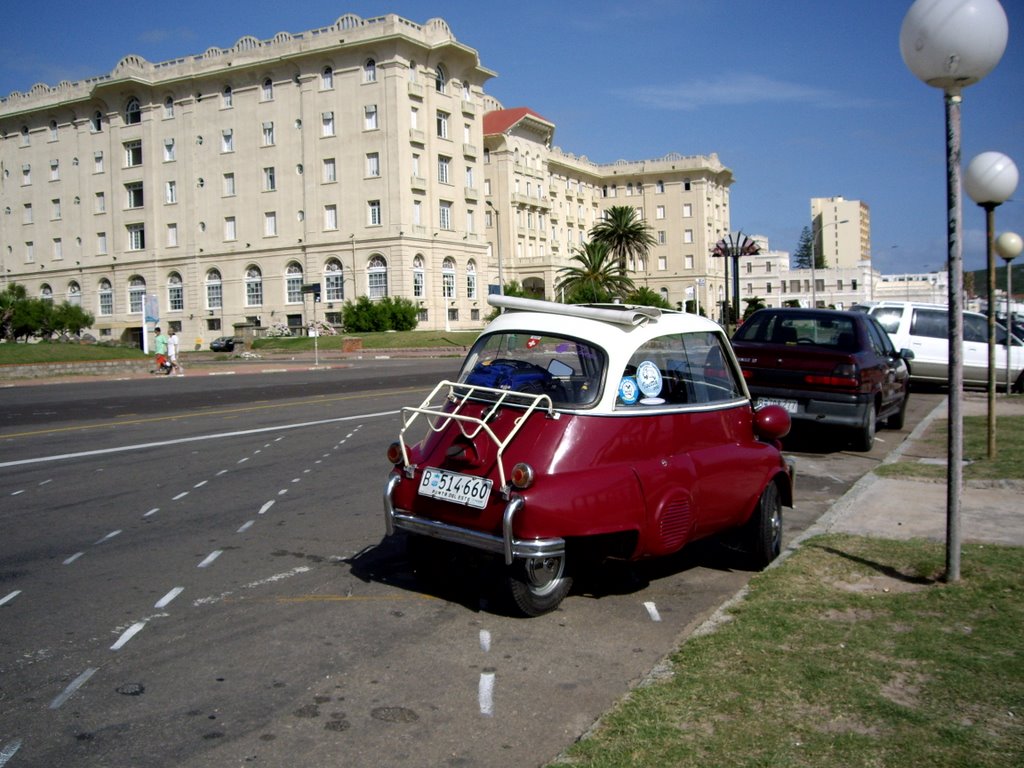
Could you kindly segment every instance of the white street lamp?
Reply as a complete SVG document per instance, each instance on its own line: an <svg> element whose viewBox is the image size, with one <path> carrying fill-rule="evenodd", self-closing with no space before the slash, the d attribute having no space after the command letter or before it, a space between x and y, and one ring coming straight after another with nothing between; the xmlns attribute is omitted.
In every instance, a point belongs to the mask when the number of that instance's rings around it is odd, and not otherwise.
<svg viewBox="0 0 1024 768"><path fill-rule="evenodd" d="M1017 167L1009 157L998 152L984 152L971 160L964 173L964 187L969 195L986 213L986 234L988 357L987 396L988 401L987 418L987 454L989 459L994 459L996 455L995 383L996 377L995 346L995 274L994 237L995 224L994 213L995 208L1010 198L1016 189L1019 178Z"/></svg>
<svg viewBox="0 0 1024 768"><path fill-rule="evenodd" d="M1006 285L1007 307L1006 326L1007 330L1006 345L1006 392L1008 396L1011 392L1011 353L1013 336L1012 283L1012 276L1011 263L1024 249L1024 243L1019 235L1013 232L1007 232L1000 235L995 242L995 248L1006 265L1007 287Z"/></svg>
<svg viewBox="0 0 1024 768"><path fill-rule="evenodd" d="M1006 48L1008 29L1006 14L998 0L915 0L903 20L899 37L901 55L910 71L926 84L944 90L946 126L947 226L948 250L949 339L947 476L947 520L946 581L958 581L960 577L960 499L962 488L963 426L959 397L963 387L962 244L960 237L962 210L960 191L960 116L961 90L985 77L998 63Z"/></svg>

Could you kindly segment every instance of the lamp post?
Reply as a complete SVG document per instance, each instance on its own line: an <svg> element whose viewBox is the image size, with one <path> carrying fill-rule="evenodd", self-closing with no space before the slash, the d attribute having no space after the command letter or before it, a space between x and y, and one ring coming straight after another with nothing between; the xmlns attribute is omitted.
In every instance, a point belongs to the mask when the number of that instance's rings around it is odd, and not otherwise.
<svg viewBox="0 0 1024 768"><path fill-rule="evenodd" d="M812 302L812 309L816 309L816 279L815 275L816 261L815 251L816 237L812 230L811 253L811 280ZM840 224L848 223L848 219L824 223L818 230L818 235L822 235L826 226L837 226Z"/></svg>
<svg viewBox="0 0 1024 768"><path fill-rule="evenodd" d="M503 266L501 248L501 236L499 212L490 200L486 200L486 205L492 209L495 217L495 234L497 258L498 282L498 291L499 295L504 295Z"/></svg>
<svg viewBox="0 0 1024 768"><path fill-rule="evenodd" d="M760 248L756 242L747 237L741 231L735 234L730 234L716 243L712 251L712 256L725 258L726 270L726 304L728 304L729 277L728 272L728 260L732 258L733 268L733 302L730 310L723 319L723 323L727 328L731 326L731 316L734 311L739 318L739 275L738 264L740 256L750 256L760 254Z"/></svg>
<svg viewBox="0 0 1024 768"><path fill-rule="evenodd" d="M1011 355L1013 335L1012 284L1012 276L1011 263L1016 256L1020 255L1024 247L1024 243L1019 235L1013 232L1007 232L1000 235L995 242L995 249L1006 264L1006 270L1007 284L1006 288L1007 304L1007 313L1006 326L1007 330L1006 345L1006 395L1011 394Z"/></svg>
<svg viewBox="0 0 1024 768"><path fill-rule="evenodd" d="M915 0L903 20L899 38L901 55L910 71L926 84L943 90L945 107L949 327L947 477L947 535L945 580L954 582L960 579L960 497L962 489L963 427L960 398L963 385L962 246L960 235L962 208L960 193L960 109L962 89L981 80L997 65L1005 49L1008 36L1008 23L1004 10L997 0Z"/></svg>
<svg viewBox="0 0 1024 768"><path fill-rule="evenodd" d="M1010 158L998 152L983 152L971 160L964 173L964 187L968 194L986 212L986 268L987 290L988 365L987 386L987 457L994 460L997 451L996 443L995 394L996 387L995 278L996 270L994 248L995 208L1010 198L1016 189L1019 178L1018 170Z"/></svg>

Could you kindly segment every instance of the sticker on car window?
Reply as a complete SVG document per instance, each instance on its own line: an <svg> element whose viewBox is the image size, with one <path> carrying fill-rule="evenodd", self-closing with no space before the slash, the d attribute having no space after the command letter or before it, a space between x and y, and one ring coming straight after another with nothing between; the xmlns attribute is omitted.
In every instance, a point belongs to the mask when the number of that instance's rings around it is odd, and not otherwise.
<svg viewBox="0 0 1024 768"><path fill-rule="evenodd" d="M630 405L634 405L638 401L639 395L639 390L636 379L631 376L624 376L620 382L618 392L619 397L623 404Z"/></svg>
<svg viewBox="0 0 1024 768"><path fill-rule="evenodd" d="M639 388L642 394L649 398L657 396L661 392L662 386L662 375L660 370L656 364L648 359L640 363L637 368L637 380Z"/></svg>

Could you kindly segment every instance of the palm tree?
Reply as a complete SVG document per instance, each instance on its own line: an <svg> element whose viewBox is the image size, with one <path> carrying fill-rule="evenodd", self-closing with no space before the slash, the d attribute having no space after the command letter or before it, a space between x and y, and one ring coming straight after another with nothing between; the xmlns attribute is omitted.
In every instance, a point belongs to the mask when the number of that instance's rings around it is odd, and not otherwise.
<svg viewBox="0 0 1024 768"><path fill-rule="evenodd" d="M613 296L622 296L634 290L633 282L619 271L607 243L592 241L575 248L571 261L576 264L559 269L560 277L555 291L565 292L569 297L570 303L593 302L597 303L609 301Z"/></svg>
<svg viewBox="0 0 1024 768"><path fill-rule="evenodd" d="M606 244L613 255L617 258L619 273L624 276L630 259L646 258L650 248L655 245L656 241L649 227L643 219L638 218L636 210L629 206L613 206L606 210L604 219L594 225L590 231L591 240Z"/></svg>

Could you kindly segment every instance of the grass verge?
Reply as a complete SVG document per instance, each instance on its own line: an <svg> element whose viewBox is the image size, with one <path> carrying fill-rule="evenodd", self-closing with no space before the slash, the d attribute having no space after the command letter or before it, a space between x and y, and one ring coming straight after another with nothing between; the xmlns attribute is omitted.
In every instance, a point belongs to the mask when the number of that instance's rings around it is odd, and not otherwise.
<svg viewBox="0 0 1024 768"><path fill-rule="evenodd" d="M125 360L142 359L146 357L140 349L125 347L97 345L87 345L52 342L42 342L33 344L13 343L0 343L0 365L9 364L15 365L72 362L87 362L111 360Z"/></svg>
<svg viewBox="0 0 1024 768"><path fill-rule="evenodd" d="M447 347L469 348L479 335L478 331L441 332L429 331L407 331L403 332L383 332L359 334L352 336L325 336L318 339L319 350L341 350L343 342L346 338L360 338L363 349L423 349ZM307 337L290 338L265 338L256 340L254 350L305 351L312 351L314 339Z"/></svg>
<svg viewBox="0 0 1024 768"><path fill-rule="evenodd" d="M987 459L987 416L964 417L964 440L963 447L965 463L963 474L964 480L1024 479L1024 416L998 416L996 423L996 458ZM922 458L944 459L947 454L947 441L948 420L935 420L915 445L915 455L905 455L898 461L883 465L874 470L878 476L944 480L946 476L945 464L921 463Z"/></svg>
<svg viewBox="0 0 1024 768"><path fill-rule="evenodd" d="M1024 655L1020 641L1024 626L1024 549L971 545L962 550L962 580L954 585L937 581L945 565L942 544L918 541L903 542L838 535L813 538L782 564L752 579L748 596L731 610L729 620L712 633L688 640L671 658L672 677L634 690L594 731L551 765L607 767L638 766L770 766L774 768L966 766L1024 765Z"/></svg>

